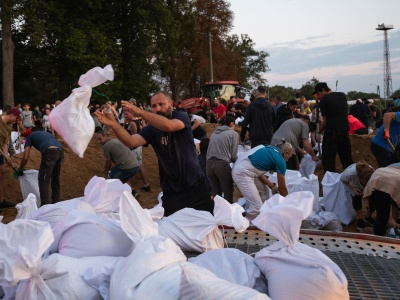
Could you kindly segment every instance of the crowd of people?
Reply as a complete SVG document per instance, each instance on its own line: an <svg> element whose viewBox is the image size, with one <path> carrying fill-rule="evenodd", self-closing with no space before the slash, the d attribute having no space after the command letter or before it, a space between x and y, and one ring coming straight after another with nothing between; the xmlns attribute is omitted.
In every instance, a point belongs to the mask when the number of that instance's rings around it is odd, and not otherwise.
<svg viewBox="0 0 400 300"><path fill-rule="evenodd" d="M364 189L369 190L367 184L376 170L367 164L353 161L349 134L367 134L372 131L377 131L371 143L371 149L380 168L397 167L400 160L398 148L400 136L400 107L395 104L386 111L381 112L377 105L365 99L356 101L349 109L346 94L339 92L333 92L325 82L316 84L313 96L316 103L312 105L299 92L291 99L283 99L278 95L269 100L266 87L258 87L252 100L231 97L227 103L215 98L214 106L205 115L208 121L222 124L208 137L201 124L206 121L201 117L189 115L180 102L175 108L169 94L160 91L153 95L148 105L143 105L132 99L118 103L109 101L102 105L94 104L88 108L96 126L95 134L104 151L104 175L109 178L117 179L129 184L135 197L140 196L133 186L139 174L143 183L140 191L151 191L145 168L142 163L142 146L152 145L158 159L160 184L163 193L161 197L166 216L186 207L213 212L213 197L220 195L232 203L235 184L246 199L245 215L250 221L256 217L262 204L272 192L286 196L288 192L285 180L286 170L298 170L303 156L308 154L316 162L321 161L325 172L336 172L336 154L340 159L343 168L342 181L352 191L353 207L357 214L357 228L363 228L374 223L373 214L375 210L376 192L371 191L367 216L363 217L361 200L364 195ZM8 153L10 126L16 123L20 124L20 133L26 136L25 153L18 170L20 176L28 160L31 146L36 148L43 154L39 172L39 184L42 204L59 202L59 178L63 157L63 147L54 137L55 133L47 118L53 106L47 105L41 110L36 106L32 112L28 103L22 108L5 107L0 125L0 134L3 154ZM399 209L394 192L380 187L379 191L387 195L387 206L376 208L378 224L375 234L382 234L382 218L392 206ZM1 208L10 205L1 198L4 182L4 161L11 165L11 154L1 156L0 192ZM270 182L266 172L277 172L277 184ZM238 149L250 145L251 149L238 157ZM52 190L51 198L48 191L50 179ZM239 135L235 130L236 124L241 127ZM199 140L199 147L195 147L194 138ZM110 129L117 138L109 137ZM397 227L397 223L391 220L390 225Z"/></svg>

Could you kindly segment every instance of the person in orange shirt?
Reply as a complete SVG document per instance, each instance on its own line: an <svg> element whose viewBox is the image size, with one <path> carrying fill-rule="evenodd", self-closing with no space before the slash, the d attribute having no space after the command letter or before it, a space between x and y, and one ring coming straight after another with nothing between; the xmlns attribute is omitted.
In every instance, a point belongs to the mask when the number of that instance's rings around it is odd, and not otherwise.
<svg viewBox="0 0 400 300"><path fill-rule="evenodd" d="M352 114L348 115L349 127L350 125L349 135L356 134L360 135L367 134L367 129L364 124L352 115L350 115Z"/></svg>

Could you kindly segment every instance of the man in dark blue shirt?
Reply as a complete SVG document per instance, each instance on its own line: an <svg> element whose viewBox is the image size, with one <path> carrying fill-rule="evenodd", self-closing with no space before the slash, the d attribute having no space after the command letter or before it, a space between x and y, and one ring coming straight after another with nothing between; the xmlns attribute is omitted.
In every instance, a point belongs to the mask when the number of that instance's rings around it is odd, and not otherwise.
<svg viewBox="0 0 400 300"><path fill-rule="evenodd" d="M63 163L64 153L63 148L61 144L53 135L48 132L41 131L37 131L31 133L26 139L24 155L20 164L20 170L23 170L29 160L30 152L32 146L41 152L42 157L40 166L38 179L39 183L39 189L41 201L41 205L59 202L60 198L60 176L62 161ZM52 194L50 203L49 188L50 179L51 181Z"/></svg>
<svg viewBox="0 0 400 300"><path fill-rule="evenodd" d="M198 161L194 143L190 120L186 112L173 110L172 102L168 94L161 92L157 92L151 99L151 104L152 112L148 112L137 107L126 101L122 101L121 103L125 110L129 110L134 116L142 117L149 125L144 127L139 133L131 136L121 127L109 113L105 112L96 112L96 115L101 123L110 127L121 142L130 148L150 144L153 148L158 158L159 168L160 185L163 191L162 201L166 216L170 215L177 211L186 207L207 211L213 214L214 203L211 199L211 189L201 168Z"/></svg>

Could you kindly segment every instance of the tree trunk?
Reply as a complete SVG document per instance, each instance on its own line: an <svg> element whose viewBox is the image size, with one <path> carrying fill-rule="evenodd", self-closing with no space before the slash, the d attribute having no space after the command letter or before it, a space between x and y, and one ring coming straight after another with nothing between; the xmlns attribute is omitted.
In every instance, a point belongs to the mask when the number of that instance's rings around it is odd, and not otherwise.
<svg viewBox="0 0 400 300"><path fill-rule="evenodd" d="M14 105L14 52L15 46L12 40L11 23L11 16L3 16L1 21L2 25L2 73L3 85L2 98L3 100L2 107L7 104L13 107Z"/></svg>

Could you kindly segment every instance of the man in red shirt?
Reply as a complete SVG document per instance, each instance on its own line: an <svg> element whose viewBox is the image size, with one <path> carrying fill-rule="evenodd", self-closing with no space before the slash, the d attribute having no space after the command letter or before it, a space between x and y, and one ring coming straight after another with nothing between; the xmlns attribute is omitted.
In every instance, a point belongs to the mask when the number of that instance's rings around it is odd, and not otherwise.
<svg viewBox="0 0 400 300"><path fill-rule="evenodd" d="M217 122L220 123L225 119L226 115L226 107L222 104L221 104L219 99L215 99L214 104L213 113L214 111L214 116Z"/></svg>

